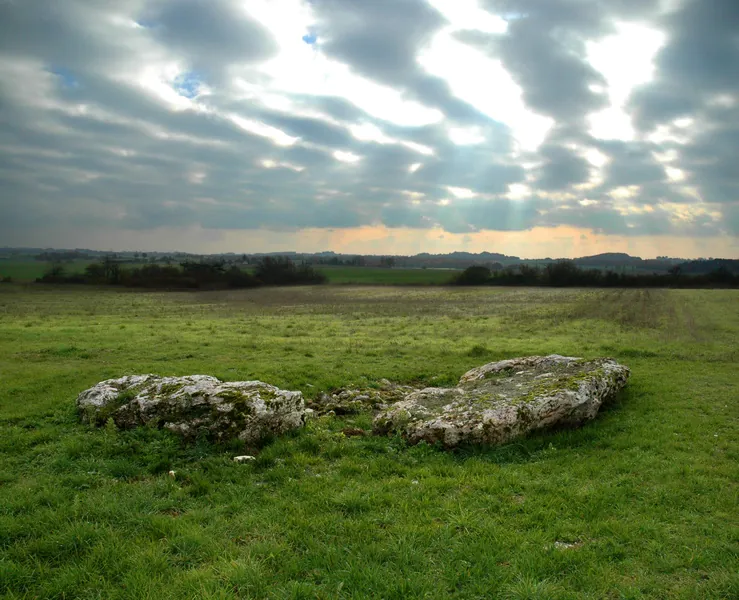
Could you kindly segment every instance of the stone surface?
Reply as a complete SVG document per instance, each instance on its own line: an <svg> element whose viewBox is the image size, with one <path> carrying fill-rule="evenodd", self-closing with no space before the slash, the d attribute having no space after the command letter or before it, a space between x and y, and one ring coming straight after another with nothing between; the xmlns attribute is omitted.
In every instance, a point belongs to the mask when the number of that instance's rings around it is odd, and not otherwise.
<svg viewBox="0 0 739 600"><path fill-rule="evenodd" d="M199 375L180 377L161 377L153 375L134 375L104 381L81 393L77 400L78 412L84 421L100 425L105 424L110 417L119 428L143 426L163 427L190 439L203 434L213 440L239 439L247 443L254 443L269 435L278 435L302 426L304 422L304 401L301 392L283 390L259 381L223 382L211 376Z"/></svg>
<svg viewBox="0 0 739 600"><path fill-rule="evenodd" d="M353 389L344 388L328 393L322 393L311 403L311 407L319 414L333 414L338 415L357 414L363 412L384 410L390 405L403 399L417 388L395 384L383 379L376 388Z"/></svg>
<svg viewBox="0 0 739 600"><path fill-rule="evenodd" d="M399 433L410 442L440 443L449 448L464 444L493 445L505 443L536 430L557 426L577 426L594 418L602 405L624 387L630 373L628 368L606 358L591 360L551 355L520 358L491 363L471 370L464 374L456 388L427 388L410 393L401 401L380 412L374 420L374 431L378 434Z"/></svg>
<svg viewBox="0 0 739 600"><path fill-rule="evenodd" d="M239 456L235 456L233 459L234 462L240 463L244 463L254 461L256 460L256 457L249 455L243 455Z"/></svg>

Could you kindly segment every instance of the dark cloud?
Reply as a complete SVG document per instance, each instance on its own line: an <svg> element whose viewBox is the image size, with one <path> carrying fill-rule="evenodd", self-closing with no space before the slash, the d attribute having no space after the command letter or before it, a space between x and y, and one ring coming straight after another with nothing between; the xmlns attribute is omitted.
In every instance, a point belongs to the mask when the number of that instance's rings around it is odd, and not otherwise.
<svg viewBox="0 0 739 600"><path fill-rule="evenodd" d="M686 144L672 144L679 157L674 165L686 173L689 183L695 186L705 203L729 203L739 201L739 173L736 169L736 150L739 139L739 5L732 0L686 0L679 9L663 20L669 33L667 42L655 58L656 76L654 80L635 91L630 100L629 109L639 131L649 132L665 126L680 118L692 118L695 125L687 130L691 140Z"/></svg>
<svg viewBox="0 0 739 600"><path fill-rule="evenodd" d="M540 154L545 160L544 164L537 170L535 188L543 190L552 191L565 190L576 184L588 182L591 174L591 170L589 162L565 147L553 145L545 145L540 150Z"/></svg>
<svg viewBox="0 0 739 600"><path fill-rule="evenodd" d="M609 141L605 142L596 142L596 147L607 155L611 161L604 168L605 180L605 187L609 188L622 186L639 185L650 183L662 182L667 178L664 168L654 157L652 153L656 148L652 145L633 142Z"/></svg>
<svg viewBox="0 0 739 600"><path fill-rule="evenodd" d="M578 43L579 53L568 47L568 40L558 40L548 21L528 16L512 22L507 35L484 35L477 32L460 32L459 38L478 47L494 57L499 57L514 79L523 89L525 101L531 109L561 121L576 121L581 119L589 112L597 111L607 106L607 97L591 90L590 85L605 85L604 77L587 63L583 55L582 43Z"/></svg>
<svg viewBox="0 0 739 600"><path fill-rule="evenodd" d="M378 81L402 85L405 76L416 69L416 52L445 22L441 15L424 0L374 0L370 2L363 0L311 0L317 19L316 26L321 39L326 38L321 47L328 53L349 64L360 73Z"/></svg>
<svg viewBox="0 0 739 600"><path fill-rule="evenodd" d="M139 18L155 38L187 58L193 69L208 72L218 70L234 62L251 63L268 58L276 52L277 46L269 33L260 25L249 18L242 5L234 0L161 0L141 12Z"/></svg>
<svg viewBox="0 0 739 600"><path fill-rule="evenodd" d="M739 237L739 203L732 203L734 204L729 204L722 207L722 214L726 228L730 235Z"/></svg>
<svg viewBox="0 0 739 600"><path fill-rule="evenodd" d="M478 123L483 117L479 111L466 102L456 97L445 80L430 75L421 69L417 59L418 51L448 22L425 0L375 0L371 2L363 0L310 0L318 18L317 30L325 33L326 41L321 43L321 49L329 55L349 65L358 73L377 81L403 91L409 98L417 100L430 107L439 109L449 118L464 124Z"/></svg>
<svg viewBox="0 0 739 600"><path fill-rule="evenodd" d="M622 213L609 199L585 206L575 203L558 204L542 218L540 224L547 226L567 225L589 229L598 234L630 236L646 236L679 235L694 237L705 237L714 236L722 232L716 222L704 215L698 215L685 219L677 219L674 214L666 209L657 207L648 212Z"/></svg>
<svg viewBox="0 0 739 600"><path fill-rule="evenodd" d="M437 226L451 233L468 233L485 230L516 231L531 229L540 222L542 211L550 206L551 202L534 198L523 201L515 201L506 199L492 200L471 199L446 201L442 203L427 201L414 202L408 199L399 199L383 207L381 213L382 222L389 227L403 227L426 228Z"/></svg>
<svg viewBox="0 0 739 600"><path fill-rule="evenodd" d="M593 90L590 86L605 86L606 82L602 75L589 64L586 57L586 42L614 32L614 18L642 18L654 13L659 4L658 0L619 0L615 1L577 0L487 0L486 5L493 13L517 16L509 21L507 35L482 35L477 32L465 32L459 35L500 59L523 90L526 103L536 111L554 118L560 126L564 123L581 123L585 116L609 105L607 97Z"/></svg>
<svg viewBox="0 0 739 600"><path fill-rule="evenodd" d="M735 96L739 93L739 44L737 36L739 29L739 4L733 0L686 0L681 8L666 18L664 24L669 33L667 43L659 52L655 61L657 70L655 80L635 92L631 100L630 107L638 127L646 131L677 118L695 114L706 101L720 94L727 94Z"/></svg>
<svg viewBox="0 0 739 600"><path fill-rule="evenodd" d="M696 186L705 202L718 203L726 203L739 202L739 173L737 169L737 148L739 148L739 105L732 108L714 108L703 112L705 120L698 125L703 129L692 139L690 144L678 147L678 164L686 172L689 182Z"/></svg>

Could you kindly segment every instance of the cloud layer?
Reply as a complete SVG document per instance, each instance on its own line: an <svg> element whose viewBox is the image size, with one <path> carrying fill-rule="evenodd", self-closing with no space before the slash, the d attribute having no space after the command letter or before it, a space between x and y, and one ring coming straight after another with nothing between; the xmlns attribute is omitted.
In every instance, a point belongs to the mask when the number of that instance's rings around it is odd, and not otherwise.
<svg viewBox="0 0 739 600"><path fill-rule="evenodd" d="M0 2L0 236L13 240L52 228L67 230L155 231L159 229L296 232L302 230L378 227L466 234L571 227L601 235L735 240L739 232L739 172L735 167L739 136L739 7L734 0L516 0L147 0L5 0Z"/></svg>

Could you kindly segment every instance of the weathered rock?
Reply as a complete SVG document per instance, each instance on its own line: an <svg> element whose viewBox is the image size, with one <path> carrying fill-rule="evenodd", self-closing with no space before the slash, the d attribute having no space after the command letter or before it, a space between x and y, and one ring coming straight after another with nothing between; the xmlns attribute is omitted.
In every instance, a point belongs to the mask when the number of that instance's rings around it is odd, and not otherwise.
<svg viewBox="0 0 739 600"><path fill-rule="evenodd" d="M327 414L331 412L336 415L357 414L363 412L384 410L390 405L403 399L410 393L417 390L416 388L394 384L386 380L380 380L378 388L353 389L344 388L328 393L319 394L316 399L309 404L320 414Z"/></svg>
<svg viewBox="0 0 739 600"><path fill-rule="evenodd" d="M256 461L256 457L249 455L242 455L238 456L235 456L233 459L234 462L239 463L245 463L253 461Z"/></svg>
<svg viewBox="0 0 739 600"><path fill-rule="evenodd" d="M301 392L283 390L260 381L223 382L211 376L197 375L182 377L161 377L154 375L134 375L104 381L81 393L77 400L77 408L82 420L99 425L104 424L110 417L119 428L131 428L144 425L166 428L187 438L204 434L214 440L240 439L248 443L256 442L269 435L284 433L304 425L304 401Z"/></svg>
<svg viewBox="0 0 739 600"><path fill-rule="evenodd" d="M630 373L628 368L606 358L591 360L552 355L544 357L537 356L501 361L473 369L464 374L456 388L428 388L411 393L403 400L380 412L374 420L374 432L380 434L398 432L410 442L440 443L449 448L464 444L493 445L505 443L536 430L556 426L576 426L594 418L602 405L624 387Z"/></svg>

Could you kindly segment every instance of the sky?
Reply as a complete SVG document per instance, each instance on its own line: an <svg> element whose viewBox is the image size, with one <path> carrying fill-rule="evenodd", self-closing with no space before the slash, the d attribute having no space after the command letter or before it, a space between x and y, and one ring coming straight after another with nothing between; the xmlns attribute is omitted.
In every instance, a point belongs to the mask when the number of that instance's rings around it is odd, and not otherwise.
<svg viewBox="0 0 739 600"><path fill-rule="evenodd" d="M332 251L348 253L399 254L491 251L527 257L571 257L607 252L627 252L639 256L739 257L739 2L732 0L59 0L0 0L0 246L225 252Z"/></svg>

